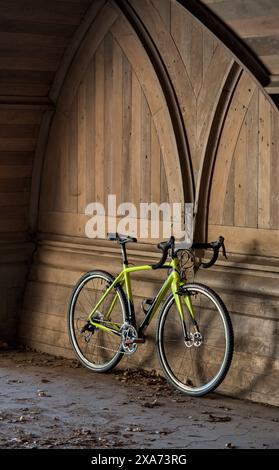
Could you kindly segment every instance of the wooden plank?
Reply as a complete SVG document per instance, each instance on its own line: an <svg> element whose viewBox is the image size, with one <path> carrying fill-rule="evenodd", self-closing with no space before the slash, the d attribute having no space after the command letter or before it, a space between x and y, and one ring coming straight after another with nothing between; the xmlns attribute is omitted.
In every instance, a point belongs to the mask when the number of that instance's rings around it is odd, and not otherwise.
<svg viewBox="0 0 279 470"><path fill-rule="evenodd" d="M64 357L70 359L74 359L75 357L72 349L70 346L66 347L60 347L53 344L49 345L44 342L41 339L39 335L36 339L31 339L28 334L28 330L26 331L19 332L19 336L21 344L27 345L33 349L39 351L59 357Z"/></svg>
<svg viewBox="0 0 279 470"><path fill-rule="evenodd" d="M86 204L86 164L87 142L86 137L87 121L88 117L86 111L86 93L85 82L83 79L78 90L77 107L77 157L76 155L77 163L77 211L80 213L84 213L85 208Z"/></svg>
<svg viewBox="0 0 279 470"><path fill-rule="evenodd" d="M39 129L39 126L35 124L34 125L14 124L1 124L0 129L0 139L5 138L12 138L16 137L17 139L24 138L37 138L38 133Z"/></svg>
<svg viewBox="0 0 279 470"><path fill-rule="evenodd" d="M150 193L151 195L150 202L160 203L160 192L161 170L161 152L160 145L155 127L153 121L151 121L151 171L150 180L151 188Z"/></svg>
<svg viewBox="0 0 279 470"><path fill-rule="evenodd" d="M5 19L0 16L0 29L2 32L34 34L51 36L52 35L56 35L65 37L69 39L75 31L77 24L60 24L49 22L51 23L38 22L26 21L11 19Z"/></svg>
<svg viewBox="0 0 279 470"><path fill-rule="evenodd" d="M13 206L19 206L24 205L22 206L27 206L29 202L30 193L27 191L23 191L25 192L18 192L4 193L0 192L0 206L6 206L4 205ZM1 192L1 187L0 190Z"/></svg>
<svg viewBox="0 0 279 470"><path fill-rule="evenodd" d="M171 2L171 34L177 48L187 71L189 77L190 63L191 37L191 26L193 19L191 15L180 5L176 2Z"/></svg>
<svg viewBox="0 0 279 470"><path fill-rule="evenodd" d="M23 84L27 85L31 83L35 85L35 84L40 85L38 84L50 85L54 79L55 73L50 71L41 71L19 70L15 69L13 70L9 70L1 69L0 74L0 83L5 82L3 83L19 84Z"/></svg>
<svg viewBox="0 0 279 470"><path fill-rule="evenodd" d="M139 81L148 101L152 114L156 114L161 109L163 96L162 92L158 84L158 79L153 67L140 42L128 22L123 17L119 17L111 28L111 32L127 57Z"/></svg>
<svg viewBox="0 0 279 470"><path fill-rule="evenodd" d="M21 84L21 85L9 83L10 82L1 82L0 85L0 95L9 96L27 96L33 97L31 96L45 97L48 95L49 89L49 85L39 84Z"/></svg>
<svg viewBox="0 0 279 470"><path fill-rule="evenodd" d="M234 168L234 225L237 226L246 226L246 211L247 209L246 204L247 186L249 183L247 176L247 142L246 127L244 122L238 138L238 139L234 154L235 165ZM250 178L254 178L254 175L250 174Z"/></svg>
<svg viewBox="0 0 279 470"><path fill-rule="evenodd" d="M263 16L267 18L273 16L279 15L279 9L277 0L263 0L265 1L246 0L243 3L243 0L234 0L232 1L225 0L217 2L213 0L208 7L217 14L222 20L226 22L230 20L245 19L252 19ZM205 3L209 3L209 2L202 2Z"/></svg>
<svg viewBox="0 0 279 470"><path fill-rule="evenodd" d="M196 115L195 112L195 98L192 85L189 76L190 76L189 67L191 52L190 35L192 18L187 11L175 2L170 2L171 10L171 23L170 28L166 27L165 23L158 14L158 10L152 6L152 3L146 0L138 1L132 0L132 3L139 16L150 32L168 72L171 81L176 93L176 99L178 100L184 123L187 130L187 136L191 151L193 146L192 136L195 136ZM153 106L150 104L151 112Z"/></svg>
<svg viewBox="0 0 279 470"><path fill-rule="evenodd" d="M113 112L111 92L113 88L113 38L111 34L108 34L105 39L105 132L104 136L105 146L104 173L105 189L105 198L107 198L107 195L113 193L113 180L114 176L112 171L113 151L113 140L112 136L113 128ZM107 202L105 199L105 205L107 208Z"/></svg>
<svg viewBox="0 0 279 470"><path fill-rule="evenodd" d="M14 138L1 138L0 141L0 152L5 151L10 151L14 152L21 151L27 152L32 151L35 149L36 143L36 138L18 138L12 137Z"/></svg>
<svg viewBox="0 0 279 470"><path fill-rule="evenodd" d="M94 130L96 127L96 121L95 104L96 100L95 89L95 62L93 59L88 68L87 73L85 78L86 96L85 108L86 120L86 130L85 134L86 140L85 147L86 145L86 157L85 194L85 204L91 203L96 201L95 196L95 176L96 172L95 155L95 134Z"/></svg>
<svg viewBox="0 0 279 470"><path fill-rule="evenodd" d="M8 178L6 179L13 178L18 178L31 177L32 170L32 166L30 165L0 165L0 174L1 178Z"/></svg>
<svg viewBox="0 0 279 470"><path fill-rule="evenodd" d="M108 4L99 12L96 18L87 34L85 39L79 51L72 63L71 67L68 73L65 81L63 85L63 89L58 100L58 107L61 106L66 114L70 108L72 101L75 96L80 83L96 51L113 24L116 21L118 14L114 8Z"/></svg>
<svg viewBox="0 0 279 470"><path fill-rule="evenodd" d="M19 111L24 110L40 111L42 112L52 110L54 109L53 105L49 102L41 102L42 99L46 101L46 98L39 97L25 96L21 97L15 96L10 96L8 100L6 96L4 97L0 96L0 111L7 110L12 111L13 110Z"/></svg>
<svg viewBox="0 0 279 470"><path fill-rule="evenodd" d="M0 4L0 16L3 21L15 20L45 23L51 23L67 25L74 25L78 24L82 16L86 10L86 5L82 2L58 2L51 0L36 0L36 3L32 0L9 0L8 4L5 2Z"/></svg>
<svg viewBox="0 0 279 470"><path fill-rule="evenodd" d="M169 202L170 202L169 198L167 181L163 157L161 152L160 174L161 178L160 179L160 203Z"/></svg>
<svg viewBox="0 0 279 470"><path fill-rule="evenodd" d="M151 192L151 157L150 153L151 151L150 147L151 139L151 121L150 110L144 94L142 91L141 104L141 162L140 185L141 193L140 202L150 202Z"/></svg>
<svg viewBox="0 0 279 470"><path fill-rule="evenodd" d="M267 37L278 34L279 15L278 15L267 17L269 16L264 16L260 17L245 19L239 19L226 22L240 37L244 39L254 37Z"/></svg>
<svg viewBox="0 0 279 470"><path fill-rule="evenodd" d="M258 56L272 55L276 55L278 54L279 46L279 36L277 33L277 35L262 37L258 37L246 38L245 42L253 51L257 53Z"/></svg>
<svg viewBox="0 0 279 470"><path fill-rule="evenodd" d="M202 0L202 3L207 4L215 4L224 2L224 0Z"/></svg>
<svg viewBox="0 0 279 470"><path fill-rule="evenodd" d="M169 0L151 0L151 2L154 6L158 13L162 19L168 31L169 29L170 31L171 17L171 1Z"/></svg>
<svg viewBox="0 0 279 470"><path fill-rule="evenodd" d="M52 101L57 102L59 95L64 83L67 74L70 68L74 58L83 42L87 33L90 28L91 24L98 14L105 3L105 0L94 0L94 2L91 2L91 6L86 10L86 14L83 18L79 25L76 29L74 34L70 41L68 41L68 46L64 53L55 77L55 79L52 84L49 96Z"/></svg>
<svg viewBox="0 0 279 470"><path fill-rule="evenodd" d="M71 288L60 285L49 283L29 282L26 289L25 295L24 310L34 311L45 314L59 315L65 317L65 306L68 303L71 292Z"/></svg>
<svg viewBox="0 0 279 470"><path fill-rule="evenodd" d="M13 242L26 242L30 240L26 232L26 230L20 230L22 231L14 232L8 232L0 233L0 241L6 243L7 240L9 240Z"/></svg>
<svg viewBox="0 0 279 470"><path fill-rule="evenodd" d="M274 111L272 111L271 132L271 172L270 195L271 199L270 204L270 224L271 228L275 229L279 229L279 183L278 185L279 177L279 166L278 162L279 148L279 138L278 140L279 132L279 123L278 114Z"/></svg>
<svg viewBox="0 0 279 470"><path fill-rule="evenodd" d="M41 192L41 197L42 203L45 199L46 207L50 210L63 210L63 206L67 201L65 192L67 191L68 182L67 165L67 156L69 141L67 131L68 123L65 116L60 113L55 116L52 124L50 137L47 149L47 155L44 170L44 185Z"/></svg>
<svg viewBox="0 0 279 470"><path fill-rule="evenodd" d="M38 220L39 202L42 178L43 163L47 147L47 140L49 136L49 132L52 119L53 115L53 111L47 111L41 116L40 130L38 135L34 158L32 175L32 179L30 191L31 195L30 197L29 214L29 223L30 231L34 233L37 229Z"/></svg>
<svg viewBox="0 0 279 470"><path fill-rule="evenodd" d="M227 226L228 225L234 226L235 214L235 162L235 158L233 158L231 164L226 190L225 201L224 199L223 220L223 224Z"/></svg>
<svg viewBox="0 0 279 470"><path fill-rule="evenodd" d="M57 48L64 50L68 44L68 40L65 36L57 35L44 35L28 33L18 32L8 32L0 31L0 43L2 48L20 48L29 50L33 48Z"/></svg>
<svg viewBox="0 0 279 470"><path fill-rule="evenodd" d="M131 201L138 207L140 200L140 176L141 147L141 117L139 111L141 108L141 89L140 84L134 72L133 71L132 78L132 130L130 144L131 168L131 184L132 196Z"/></svg>
<svg viewBox="0 0 279 470"><path fill-rule="evenodd" d="M7 205L2 205L0 209L0 215L2 220L5 219L5 221L9 219L13 219L18 217L21 218L25 216L27 212L27 210L26 206L19 205L17 206L13 206L15 205L10 206L6 204ZM5 228L4 226L3 229Z"/></svg>
<svg viewBox="0 0 279 470"><path fill-rule="evenodd" d="M161 109L153 118L154 123L160 143L161 149L161 154L163 158L166 177L167 187L169 202L179 202L184 201L182 176L176 140L171 120L167 108L162 107Z"/></svg>
<svg viewBox="0 0 279 470"><path fill-rule="evenodd" d="M90 218L89 216L83 214L67 212L62 212L58 211L54 212L44 212L40 211L40 231L48 234L52 234L64 236L72 236L80 238L86 238L85 229L86 225ZM159 237L151 240L152 245L161 241L163 230L163 226L161 222L159 225ZM107 229L105 235L104 239L106 239L106 233L109 232L109 226L112 225L112 220L106 216L105 219L105 225ZM141 238L141 243L150 243L150 238L143 237L145 238ZM145 219L137 218L138 224L145 223ZM116 224L124 218L121 217L117 217Z"/></svg>
<svg viewBox="0 0 279 470"><path fill-rule="evenodd" d="M51 336L55 332L60 333L66 336L67 332L67 327L65 324L65 307L67 307L67 302L65 302L64 309L64 315L58 315L51 312L47 313L36 310L30 306L28 306L28 316L24 315L23 324L26 328L31 327L31 330L37 329L42 331L42 336L46 338ZM44 285L41 283L40 288L44 289ZM52 291L56 290L53 287ZM70 296L70 288L69 291Z"/></svg>
<svg viewBox="0 0 279 470"><path fill-rule="evenodd" d="M232 101L223 129L217 153L212 185L209 212L209 219L211 224L220 224L222 220L224 209L224 204L228 179L232 160L239 134L241 128L248 108L256 86L255 82L252 80L248 74L244 73L241 78L233 97Z"/></svg>
<svg viewBox="0 0 279 470"><path fill-rule="evenodd" d="M188 71L191 81L195 95L198 96L202 85L203 77L203 52L202 48L203 40L203 31L199 23L192 21L191 26L190 35L191 35L190 63L189 71Z"/></svg>
<svg viewBox="0 0 279 470"><path fill-rule="evenodd" d="M95 187L95 201L104 203L105 195L104 165L105 149L105 95L104 84L105 80L104 63L104 41L99 47L96 53L95 60L95 132L95 179L94 183Z"/></svg>
<svg viewBox="0 0 279 470"><path fill-rule="evenodd" d="M25 110L0 110L0 124L7 124L5 125L11 124L15 125L19 124L23 124L28 125L28 124L35 125L39 125L41 121L42 114L41 111L36 112L36 111L29 110L23 111Z"/></svg>
<svg viewBox="0 0 279 470"><path fill-rule="evenodd" d="M279 74L279 56L278 54L274 55L265 55L260 57L260 58L263 63L271 73L272 74L276 75Z"/></svg>
<svg viewBox="0 0 279 470"><path fill-rule="evenodd" d="M3 151L1 152L0 153L0 165L27 165L31 166L32 165L34 153L32 152L7 152Z"/></svg>
<svg viewBox="0 0 279 470"><path fill-rule="evenodd" d="M34 324L26 319L27 321L22 323L20 335L24 338L26 334L29 343L34 340L44 344L48 344L49 346L53 346L53 344L57 351L58 348L63 348L63 350L69 346L69 337L67 333L60 330L54 330L50 328L43 328L37 325L34 321ZM34 316L38 315L35 311ZM59 355L61 356L61 351ZM64 322L65 325L65 319Z"/></svg>
<svg viewBox="0 0 279 470"><path fill-rule="evenodd" d="M228 252L235 253L242 253L246 255L273 256L278 257L279 230L260 229L239 227L228 227L220 225L216 225L210 224L208 227L208 240L215 240L218 236L223 235L225 239L225 242Z"/></svg>
<svg viewBox="0 0 279 470"><path fill-rule="evenodd" d="M0 51L0 59L2 68L8 70L20 70L43 71L56 71L59 65L62 55L61 51L46 52L43 54L39 52L29 55L25 50L25 54L22 54L22 51L16 51L12 50L8 51L7 50L3 51Z"/></svg>
<svg viewBox="0 0 279 470"><path fill-rule="evenodd" d="M28 191L30 187L31 179L29 178L22 178L4 179L0 177L0 183L1 193L20 192L24 191Z"/></svg>
<svg viewBox="0 0 279 470"><path fill-rule="evenodd" d="M176 90L179 90L180 103L180 107L182 111L184 123L187 130L187 138L190 149L190 153L193 158L194 173L196 172L194 155L196 151L196 127L197 123L196 110L196 97L195 97L190 75L190 61L192 45L191 40L191 33L193 18L178 2L171 2L171 36L174 42L175 48L179 54L179 58L175 62L179 64L182 60L182 70L174 70L172 77Z"/></svg>
<svg viewBox="0 0 279 470"><path fill-rule="evenodd" d="M259 139L259 166L258 199L258 228L270 228L270 189L271 167L271 107L265 96L261 92L259 95L259 132L260 130Z"/></svg>
<svg viewBox="0 0 279 470"><path fill-rule="evenodd" d="M4 233L9 232L27 231L28 227L27 216L15 216L10 218L5 217L5 224L1 224L0 227L0 232Z"/></svg>
<svg viewBox="0 0 279 470"><path fill-rule="evenodd" d="M181 179L180 164L176 140L174 134L171 120L166 102L154 69L141 44L128 23L120 16L111 28L111 32L119 44L124 53L127 57L140 83L147 100L152 115L163 152L168 184L170 188L169 193L171 196L171 200L180 200L184 198L183 193L183 187Z"/></svg>
<svg viewBox="0 0 279 470"><path fill-rule="evenodd" d="M65 202L63 206L63 210L72 211L78 211L78 197L79 193L78 180L78 147L79 143L78 138L78 95L73 103L71 111L68 122L68 130L64 136L64 140L63 144L66 150L66 181L62 182L65 188L64 198L65 196Z"/></svg>
<svg viewBox="0 0 279 470"><path fill-rule="evenodd" d="M216 41L215 37L208 31L204 28L202 30L202 53L203 57L202 61L203 65L203 81L206 79L207 75L207 71L212 61L213 56L215 51L218 46L218 44ZM220 43L218 47L221 47Z"/></svg>
<svg viewBox="0 0 279 470"><path fill-rule="evenodd" d="M112 63L113 67L112 72L113 77L112 88L110 99L112 99L112 132L111 136L112 140L112 157L111 166L112 174L111 184L112 194L115 194L117 198L117 204L122 203L122 148L123 124L123 99L122 62L122 52L117 42L113 39L113 52Z"/></svg>
<svg viewBox="0 0 279 470"><path fill-rule="evenodd" d="M233 64L233 60L221 45L218 45L206 72L197 102L196 133L196 138L197 144L196 151L192 160L195 174L198 174L203 156L207 145L210 131L212 127L212 122L215 116L216 110L227 78ZM202 66L205 67L204 61Z"/></svg>
<svg viewBox="0 0 279 470"><path fill-rule="evenodd" d="M126 202L132 201L132 188L131 179L133 170L132 167L132 161L130 151L130 143L132 136L132 70L129 62L125 56L123 55L123 125L123 134L122 157L122 200Z"/></svg>
<svg viewBox="0 0 279 470"><path fill-rule="evenodd" d="M249 227L257 227L258 217L258 199L257 195L258 191L258 164L259 142L259 89L256 88L248 109L246 117L247 127L247 164L246 162L247 170L247 174L246 178L247 182L246 217L246 225Z"/></svg>

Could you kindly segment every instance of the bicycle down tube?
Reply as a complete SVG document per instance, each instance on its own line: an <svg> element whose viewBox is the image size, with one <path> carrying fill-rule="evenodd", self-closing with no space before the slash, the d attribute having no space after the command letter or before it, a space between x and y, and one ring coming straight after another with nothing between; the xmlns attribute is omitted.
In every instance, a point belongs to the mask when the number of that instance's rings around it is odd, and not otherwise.
<svg viewBox="0 0 279 470"><path fill-rule="evenodd" d="M171 288L181 319L185 338L187 341L187 332L185 322L185 316L181 301L181 297L178 293L180 282L179 275L177 269L177 263L175 258L172 262L165 263L165 267L169 267L172 271L157 294L149 308L143 321L139 327L138 331L139 337L141 337L152 320L155 314L167 293ZM114 328L103 325L93 320L92 318L97 310L114 288L118 285L125 285L128 303L128 318L126 319L130 324L136 328L136 321L134 307L133 296L131 287L130 274L136 272L152 270L152 266L148 265L132 267L124 266L123 270L117 277L102 296L92 311L89 316L89 320L92 325L96 327L112 333L120 334L120 330L117 325L113 324ZM186 295L183 296L187 308L193 321L195 322L194 314L190 296ZM110 315L117 299L117 292L112 300L105 319L109 321Z"/></svg>

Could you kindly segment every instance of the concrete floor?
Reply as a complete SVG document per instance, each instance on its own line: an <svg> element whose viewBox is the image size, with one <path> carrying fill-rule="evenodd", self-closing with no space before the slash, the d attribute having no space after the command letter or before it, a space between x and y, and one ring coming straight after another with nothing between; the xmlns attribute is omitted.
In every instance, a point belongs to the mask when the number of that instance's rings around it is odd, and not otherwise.
<svg viewBox="0 0 279 470"><path fill-rule="evenodd" d="M171 388L162 378L142 372L119 371L106 375L94 374L81 367L74 361L59 359L43 354L18 350L18 351L0 351L0 377L1 381L0 402L0 448L96 448L189 449L211 448L215 449L234 448L279 448L278 432L279 416L279 409L211 394L207 397L194 399L182 396Z"/></svg>

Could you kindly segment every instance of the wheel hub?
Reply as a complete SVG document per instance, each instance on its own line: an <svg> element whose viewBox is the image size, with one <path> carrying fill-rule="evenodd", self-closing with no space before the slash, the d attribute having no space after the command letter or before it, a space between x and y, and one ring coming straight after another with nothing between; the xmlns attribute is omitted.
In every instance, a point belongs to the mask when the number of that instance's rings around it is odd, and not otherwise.
<svg viewBox="0 0 279 470"><path fill-rule="evenodd" d="M189 348L193 346L198 347L200 347L203 341L203 338L200 332L195 332L194 334L190 332L188 335L189 340L185 340L184 342L186 346L187 347Z"/></svg>

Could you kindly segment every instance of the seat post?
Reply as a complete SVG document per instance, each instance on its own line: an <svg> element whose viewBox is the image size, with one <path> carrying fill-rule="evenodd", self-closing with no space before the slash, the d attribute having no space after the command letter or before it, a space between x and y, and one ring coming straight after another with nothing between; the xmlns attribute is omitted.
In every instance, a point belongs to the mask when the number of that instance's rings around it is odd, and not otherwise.
<svg viewBox="0 0 279 470"><path fill-rule="evenodd" d="M127 266L128 266L128 263L126 251L126 247L125 243L120 243L122 255L123 263L124 264Z"/></svg>

